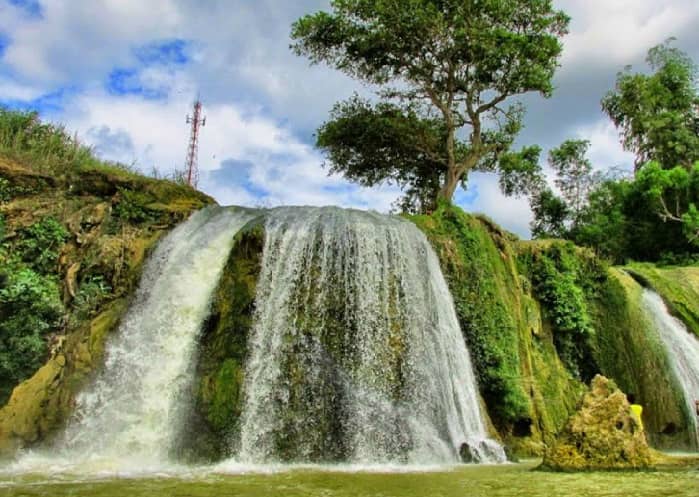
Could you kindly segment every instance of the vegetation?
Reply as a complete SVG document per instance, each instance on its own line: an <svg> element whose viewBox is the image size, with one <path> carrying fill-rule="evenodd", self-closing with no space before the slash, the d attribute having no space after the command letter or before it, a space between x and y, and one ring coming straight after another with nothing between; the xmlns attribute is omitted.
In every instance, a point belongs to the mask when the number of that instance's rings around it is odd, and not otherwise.
<svg viewBox="0 0 699 497"><path fill-rule="evenodd" d="M47 435L59 426L69 412L73 396L101 355L104 341L125 308L125 299L137 284L141 266L148 250L166 230L212 200L188 187L169 181L150 179L130 171L128 167L102 162L62 128L41 122L35 113L0 110L0 317L0 406L7 405L0 412L0 452ZM22 381L25 388L16 388Z"/></svg>
<svg viewBox="0 0 699 497"><path fill-rule="evenodd" d="M321 12L298 19L292 27L293 49L298 54L308 56L313 63L324 62L362 81L378 87L381 100L375 105L356 97L336 105L329 120L318 130L318 145L328 153L331 171L344 174L348 179L369 185L391 180L407 188L409 196L402 205L421 211L434 209L437 199L450 201L459 184L465 184L470 171L503 168L511 175L518 170L530 172L532 155L538 155L536 147L512 153L510 148L522 125L523 107L519 104L504 106L509 97L533 91L549 97L553 90L552 79L561 50L560 37L566 33L569 17L554 9L550 0L498 2L476 2L421 0L398 2L387 0L333 0L331 13Z"/></svg>
<svg viewBox="0 0 699 497"><path fill-rule="evenodd" d="M588 383L597 371L597 366L592 356L591 340L594 332L586 300L587 294L593 294L597 279L604 278L604 267L600 266L595 259L579 255L577 247L571 244L556 243L543 250L524 251L520 258L520 269L532 282L533 293L542 305L544 317L550 321L554 331L553 335L558 355L574 376Z"/></svg>
<svg viewBox="0 0 699 497"><path fill-rule="evenodd" d="M618 76L617 88L605 97L602 106L622 132L624 146L637 154L635 177L631 178L611 172L604 175L593 172L593 166L586 156L589 143L583 140L569 140L550 152L549 163L556 176L555 181L560 197L549 188L532 189L531 202L535 217L532 226L533 236L566 238L578 244L593 247L598 254L618 263L634 260L675 262L696 260L699 249L699 147L699 96L697 92L696 67L687 55L673 47L669 41L649 50L647 61L656 72L650 75L631 74L628 70Z"/></svg>
<svg viewBox="0 0 699 497"><path fill-rule="evenodd" d="M609 92L602 102L602 107L622 133L624 147L636 154L636 171L652 160L667 169L679 166L690 168L699 158L699 96L697 92L697 67L688 55L671 45L673 38L649 50L646 60L654 74L631 74L630 68L618 75L615 89Z"/></svg>

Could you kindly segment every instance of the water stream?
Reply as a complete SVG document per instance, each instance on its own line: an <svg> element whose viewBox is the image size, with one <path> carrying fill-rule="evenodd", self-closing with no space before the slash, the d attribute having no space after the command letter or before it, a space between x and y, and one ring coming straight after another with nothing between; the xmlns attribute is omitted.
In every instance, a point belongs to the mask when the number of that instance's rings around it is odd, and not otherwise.
<svg viewBox="0 0 699 497"><path fill-rule="evenodd" d="M209 312L209 304L232 245L234 235L253 215L249 211L210 207L196 213L166 236L157 246L147 262L132 304L116 332L106 344L105 363L94 381L77 396L75 410L63 437L49 457L54 463L84 464L124 470L128 468L143 470L162 467L168 460L180 429L187 404L187 392L194 378L193 358L201 325ZM46 454L29 454L21 463L32 465L32 457L43 458Z"/></svg>
<svg viewBox="0 0 699 497"><path fill-rule="evenodd" d="M459 461L459 447L467 442L477 461L504 461L503 449L487 436L470 359L456 316L453 302L436 256L424 235L409 221L373 213L339 208L278 208L268 214L261 274L256 297L256 322L252 333L245 387L246 395L238 453L239 460L256 462L297 461L383 463L442 463Z"/></svg>
<svg viewBox="0 0 699 497"><path fill-rule="evenodd" d="M695 411L695 400L699 400L699 338L690 332L681 321L670 314L662 298L657 293L644 288L643 299L643 304L660 335L662 341L667 349L673 371L683 392L689 419L694 433L694 448L699 450L699 428Z"/></svg>
<svg viewBox="0 0 699 497"><path fill-rule="evenodd" d="M408 221L374 213L332 208L280 208L267 211L264 249L245 376L243 413L238 434L229 441L236 457L222 465L286 463L344 463L366 465L438 465L459 462L459 449L466 443L475 461L494 462L506 460L502 447L488 436L469 354L459 327L452 300L437 259L424 234ZM148 260L132 304L116 332L106 343L105 363L91 384L77 396L75 410L62 438L50 449L30 452L14 466L14 470L59 470L92 472L149 473L172 470L177 464L177 446L191 406L198 337L237 232L259 212L211 207L196 213L162 240Z"/></svg>

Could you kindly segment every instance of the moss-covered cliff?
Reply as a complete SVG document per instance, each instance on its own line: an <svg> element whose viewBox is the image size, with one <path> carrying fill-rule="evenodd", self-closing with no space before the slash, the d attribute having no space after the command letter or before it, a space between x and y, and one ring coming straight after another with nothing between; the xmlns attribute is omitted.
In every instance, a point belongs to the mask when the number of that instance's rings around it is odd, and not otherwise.
<svg viewBox="0 0 699 497"><path fill-rule="evenodd" d="M644 285L650 287L662 296L671 313L685 324L689 330L699 336L699 266L681 267L670 267L660 268L650 264L632 264L624 269Z"/></svg>
<svg viewBox="0 0 699 497"><path fill-rule="evenodd" d="M643 405L647 437L656 447L680 448L689 446L688 423L680 390L671 373L669 360L656 332L641 308L641 286L624 271L608 267L590 252L563 241L521 241L499 228L486 218L468 215L457 208L442 206L431 215L412 217L413 221L427 234L439 256L453 296L463 332L472 354L480 389L493 422L508 444L518 453L537 453L559 431L572 413L587 383L598 373L612 378L624 392L633 393ZM699 269L695 267L662 269L648 265L635 265L625 269L662 294L674 313L696 332L699 313Z"/></svg>
<svg viewBox="0 0 699 497"><path fill-rule="evenodd" d="M520 259L523 249L519 241L486 218L471 216L456 208L442 207L431 215L411 218L425 232L435 248L451 290L460 323L473 358L480 389L495 426L514 450L525 453L540 453L544 442L560 429L574 408L584 386L565 366L557 352L553 327L542 311L540 303L535 297L529 276L520 272Z"/></svg>
<svg viewBox="0 0 699 497"><path fill-rule="evenodd" d="M16 448L46 438L60 426L70 412L74 396L94 368L100 364L105 338L116 326L138 281L143 262L149 250L162 235L196 209L214 201L191 188L167 181L148 178L92 159L78 164L67 162L58 174L55 168L40 167L28 159L19 161L0 154L0 348L0 423L0 453L10 453Z"/></svg>
<svg viewBox="0 0 699 497"><path fill-rule="evenodd" d="M639 403L644 406L644 419L645 431L651 443L657 447L675 448L689 445L686 416L681 392L672 374L669 359L657 333L642 307L642 287L624 270L614 268L609 270L609 276L600 287L593 301L595 327L598 331L595 338L595 357L601 372L614 380L623 391L634 395Z"/></svg>

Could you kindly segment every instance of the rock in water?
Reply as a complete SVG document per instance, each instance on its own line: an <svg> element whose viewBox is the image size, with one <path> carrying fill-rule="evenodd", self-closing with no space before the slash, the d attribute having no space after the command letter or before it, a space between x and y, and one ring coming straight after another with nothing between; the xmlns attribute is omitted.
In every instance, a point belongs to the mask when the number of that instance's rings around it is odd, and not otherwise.
<svg viewBox="0 0 699 497"><path fill-rule="evenodd" d="M565 427L553 444L546 451L542 467L545 469L565 471L627 469L641 469L651 467L652 456L640 423L632 414L625 394L618 389L614 382L598 374L592 381L590 391L586 393L577 412L569 419Z"/></svg>

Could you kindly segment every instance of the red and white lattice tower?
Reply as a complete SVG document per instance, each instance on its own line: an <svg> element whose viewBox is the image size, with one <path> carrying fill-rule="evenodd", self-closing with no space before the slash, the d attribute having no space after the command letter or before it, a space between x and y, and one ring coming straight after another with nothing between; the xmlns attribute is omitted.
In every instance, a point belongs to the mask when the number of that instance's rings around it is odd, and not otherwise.
<svg viewBox="0 0 699 497"><path fill-rule="evenodd" d="M199 176L198 165L198 147L199 131L201 126L205 126L206 118L202 116L202 105L198 97L194 104L192 116L187 116L186 122L191 125L191 131L185 166L187 183L191 186L196 187L198 183Z"/></svg>

